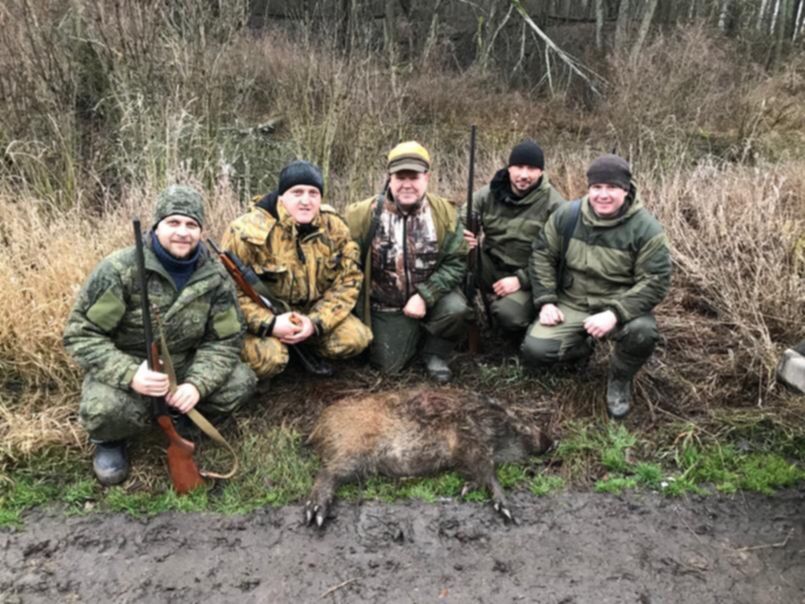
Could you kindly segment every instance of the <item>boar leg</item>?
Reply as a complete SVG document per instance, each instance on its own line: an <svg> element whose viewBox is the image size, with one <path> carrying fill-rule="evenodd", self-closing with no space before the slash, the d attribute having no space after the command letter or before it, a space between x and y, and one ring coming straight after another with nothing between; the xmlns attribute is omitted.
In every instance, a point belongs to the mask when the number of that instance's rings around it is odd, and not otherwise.
<svg viewBox="0 0 805 604"><path fill-rule="evenodd" d="M502 487L496 478L495 468L490 456L489 458L482 460L476 460L476 463L468 473L469 477L482 487L486 487L492 496L494 510L503 517L505 522L512 522L517 523L510 510Z"/></svg>
<svg viewBox="0 0 805 604"><path fill-rule="evenodd" d="M323 468L318 474L309 498L306 502L305 507L305 524L312 525L314 521L317 527L321 528L323 526L338 483L335 475L328 468Z"/></svg>

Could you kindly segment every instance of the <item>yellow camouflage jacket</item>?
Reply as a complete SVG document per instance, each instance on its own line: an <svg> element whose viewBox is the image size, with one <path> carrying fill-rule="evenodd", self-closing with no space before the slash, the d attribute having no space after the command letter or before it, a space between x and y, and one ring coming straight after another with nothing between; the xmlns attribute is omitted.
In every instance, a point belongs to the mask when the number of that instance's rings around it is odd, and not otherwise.
<svg viewBox="0 0 805 604"><path fill-rule="evenodd" d="M321 334L327 334L349 315L357 301L363 278L359 263L359 247L351 239L348 227L332 207L323 203L319 216L300 234L299 229L281 203L276 204L276 218L259 201L248 213L235 220L229 227L222 241L222 248L232 252L242 261L253 268L261 282L254 288L272 300L288 306L275 309L280 313L292 309L309 316ZM275 315L238 290L238 298L250 333L258 333L262 326L271 324Z"/></svg>

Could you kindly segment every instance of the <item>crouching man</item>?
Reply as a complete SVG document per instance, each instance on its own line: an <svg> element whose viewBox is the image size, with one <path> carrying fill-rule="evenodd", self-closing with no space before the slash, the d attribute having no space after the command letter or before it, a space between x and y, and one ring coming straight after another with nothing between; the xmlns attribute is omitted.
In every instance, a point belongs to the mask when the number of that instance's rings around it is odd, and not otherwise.
<svg viewBox="0 0 805 604"><path fill-rule="evenodd" d="M421 351L429 375L441 384L451 379L448 359L454 348L466 335L472 311L458 287L465 273L467 248L462 236L463 230L460 218L452 202L427 192L431 159L427 150L414 140L398 144L388 155L389 186L385 197L375 196L348 206L346 214L352 237L359 243L365 276L363 298L357 309L359 314L372 329L374 340L369 353L371 363L385 373L398 373L414 358L423 339Z"/></svg>
<svg viewBox="0 0 805 604"><path fill-rule="evenodd" d="M264 196L249 211L231 224L223 240L223 247L253 269L260 281L255 287L258 293L276 303L275 312L257 304L243 292L238 293L248 329L242 355L262 380L284 371L289 359L289 346L303 346L306 356L316 355L329 359L345 359L361 353L372 342L372 332L352 313L364 277L359 266L358 245L351 240L348 227L332 207L321 203L324 190L323 177L318 167L306 161L293 161L280 172L277 190Z"/></svg>
<svg viewBox="0 0 805 604"><path fill-rule="evenodd" d="M180 415L196 407L201 413L217 416L231 413L253 394L256 384L255 374L239 360L243 328L232 281L217 259L210 257L199 241L205 218L201 194L185 186L173 186L159 193L152 228L145 241L144 256L149 302L159 309L170 354L177 374L178 388L170 395L168 375L147 368L141 304L134 246L114 252L99 263L83 286L66 325L64 336L65 348L86 372L80 401L79 418L95 446L93 469L103 485L119 484L127 477L129 469L126 453L126 441L152 424L152 408L149 397L162 397Z"/></svg>
<svg viewBox="0 0 805 604"><path fill-rule="evenodd" d="M587 170L588 192L579 202L564 204L553 214L535 243L529 266L534 306L539 310L538 319L530 326L522 346L522 353L527 363L538 366L562 362L575 362L590 357L596 340L611 337L615 342L615 352L610 365L607 393L608 412L612 418L623 418L630 411L632 379L652 353L659 336L652 310L665 296L670 286L671 262L666 237L660 224L644 207L638 196L628 163L616 155L605 155L593 161Z"/></svg>

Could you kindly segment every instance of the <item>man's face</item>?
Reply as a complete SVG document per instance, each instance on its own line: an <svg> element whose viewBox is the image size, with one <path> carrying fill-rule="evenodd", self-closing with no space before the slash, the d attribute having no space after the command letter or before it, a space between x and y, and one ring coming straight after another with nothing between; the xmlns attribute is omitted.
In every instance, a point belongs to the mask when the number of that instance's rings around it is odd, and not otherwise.
<svg viewBox="0 0 805 604"><path fill-rule="evenodd" d="M588 189L588 196L590 204L596 215L603 218L607 218L616 216L622 207L627 197L627 191L615 185L603 183L590 185Z"/></svg>
<svg viewBox="0 0 805 604"><path fill-rule="evenodd" d="M155 232L161 246L173 256L180 259L189 257L195 250L199 243L201 234L201 227L197 221L190 217L178 214L173 214L162 219L156 226Z"/></svg>
<svg viewBox="0 0 805 604"><path fill-rule="evenodd" d="M429 173L408 170L404 170L390 174L390 190L393 197L401 206L406 207L415 205L426 193L429 180Z"/></svg>
<svg viewBox="0 0 805 604"><path fill-rule="evenodd" d="M296 185L283 193L279 198L290 215L298 225L310 224L319 214L321 203L321 193L318 188L310 185Z"/></svg>
<svg viewBox="0 0 805 604"><path fill-rule="evenodd" d="M508 171L512 192L516 195L522 195L537 183L543 174L543 170L534 166L524 165L512 165L508 167Z"/></svg>

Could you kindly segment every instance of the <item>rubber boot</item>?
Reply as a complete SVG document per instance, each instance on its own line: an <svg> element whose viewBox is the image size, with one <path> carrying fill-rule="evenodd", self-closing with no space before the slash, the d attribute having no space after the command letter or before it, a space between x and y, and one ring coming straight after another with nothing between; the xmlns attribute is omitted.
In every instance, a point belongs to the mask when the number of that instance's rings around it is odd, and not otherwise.
<svg viewBox="0 0 805 604"><path fill-rule="evenodd" d="M100 483L105 486L110 486L120 484L128 477L129 471L129 465L126 452L125 441L109 441L107 442L96 442L93 460L93 470Z"/></svg>
<svg viewBox="0 0 805 604"><path fill-rule="evenodd" d="M622 419L629 413L632 399L632 378L620 376L610 371L607 387L607 408L609 416L613 419Z"/></svg>
<svg viewBox="0 0 805 604"><path fill-rule="evenodd" d="M440 384L445 384L449 382L452 376L451 371L445 359L438 355L432 354L427 356L425 360L426 364L426 368L429 375L433 380Z"/></svg>

